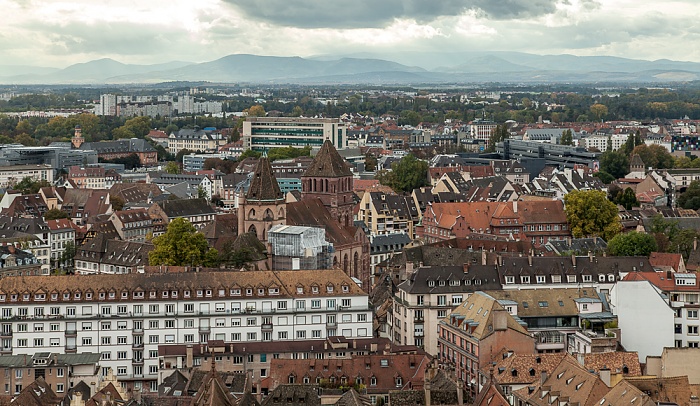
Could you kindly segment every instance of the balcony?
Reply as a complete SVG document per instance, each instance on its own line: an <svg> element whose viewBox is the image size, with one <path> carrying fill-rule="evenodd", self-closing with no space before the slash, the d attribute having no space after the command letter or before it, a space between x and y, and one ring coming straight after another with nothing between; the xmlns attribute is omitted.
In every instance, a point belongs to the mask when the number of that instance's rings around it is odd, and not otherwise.
<svg viewBox="0 0 700 406"><path fill-rule="evenodd" d="M132 343L132 348L142 348L143 346L143 342L136 342Z"/></svg>
<svg viewBox="0 0 700 406"><path fill-rule="evenodd" d="M77 335L77 330L75 329L69 329L65 330L65 335L68 336L73 336Z"/></svg>
<svg viewBox="0 0 700 406"><path fill-rule="evenodd" d="M76 353L77 351L77 346L75 345L66 345L65 348L65 352L68 353Z"/></svg>
<svg viewBox="0 0 700 406"><path fill-rule="evenodd" d="M327 328L333 328L337 327L337 322L335 321L327 321L326 324Z"/></svg>
<svg viewBox="0 0 700 406"><path fill-rule="evenodd" d="M199 329L200 332L208 332L210 331L210 327L208 326L200 326Z"/></svg>
<svg viewBox="0 0 700 406"><path fill-rule="evenodd" d="M13 333L13 331L11 330L5 330L0 333L0 337L12 337Z"/></svg>
<svg viewBox="0 0 700 406"><path fill-rule="evenodd" d="M265 331L272 331L273 329L273 325L270 323L263 323L261 326L262 330Z"/></svg>
<svg viewBox="0 0 700 406"><path fill-rule="evenodd" d="M414 331L414 337L422 337L424 336L424 332L422 331Z"/></svg>

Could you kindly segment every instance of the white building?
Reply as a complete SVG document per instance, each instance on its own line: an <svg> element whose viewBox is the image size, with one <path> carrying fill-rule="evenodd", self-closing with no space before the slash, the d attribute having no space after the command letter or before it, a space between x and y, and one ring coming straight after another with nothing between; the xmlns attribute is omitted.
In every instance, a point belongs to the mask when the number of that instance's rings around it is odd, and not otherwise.
<svg viewBox="0 0 700 406"><path fill-rule="evenodd" d="M618 281L610 292L612 313L618 317L618 326L621 331L621 343L626 350L638 352L640 362L645 362L647 356L661 356L664 347L674 347L674 312L669 305L666 297L662 296L662 292L648 281Z"/></svg>
<svg viewBox="0 0 700 406"><path fill-rule="evenodd" d="M588 149L595 148L601 152L606 152L608 148L608 141L609 139L612 145L612 150L616 151L623 146L626 142L628 138L628 134L615 134L608 138L608 136L594 135L584 138L580 139L580 145Z"/></svg>
<svg viewBox="0 0 700 406"><path fill-rule="evenodd" d="M367 295L341 270L318 271L272 271L62 276L8 277L0 280L1 332L10 332L1 336L1 354L10 355L44 352L73 353L101 353L100 367L103 376L111 367L119 380L129 380L149 391L156 391L159 366L158 345L163 344L195 344L218 340L241 342L292 341L296 339L324 339L329 336L370 337L372 333L372 314Z"/></svg>
<svg viewBox="0 0 700 406"><path fill-rule="evenodd" d="M54 169L51 165L45 164L38 164L34 165L22 165L0 166L0 187L5 188L10 187L20 182L26 177L28 177L35 181L44 181L52 183L54 179Z"/></svg>
<svg viewBox="0 0 700 406"><path fill-rule="evenodd" d="M302 148L308 146L321 148L325 140L330 140L336 149L345 149L348 143L346 124L336 118L301 118L279 117L249 117L244 121L242 136L244 149L267 150L271 148L288 147Z"/></svg>

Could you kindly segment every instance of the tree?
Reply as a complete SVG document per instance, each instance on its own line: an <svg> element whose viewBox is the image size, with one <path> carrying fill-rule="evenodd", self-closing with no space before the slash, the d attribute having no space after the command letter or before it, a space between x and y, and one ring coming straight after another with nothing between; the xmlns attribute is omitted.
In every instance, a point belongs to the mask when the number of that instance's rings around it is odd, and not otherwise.
<svg viewBox="0 0 700 406"><path fill-rule="evenodd" d="M171 161L167 163L165 168L165 172L169 174L178 174L180 173L180 169L179 165L175 162Z"/></svg>
<svg viewBox="0 0 700 406"><path fill-rule="evenodd" d="M583 191L579 190L568 193L564 198L566 215L574 238L591 237L596 236L601 237L607 241L620 232L622 228L616 205L612 202L608 200L605 192L597 190L589 190Z"/></svg>
<svg viewBox="0 0 700 406"><path fill-rule="evenodd" d="M639 207L639 203L633 190L629 187L622 191L618 192L613 198L613 202L617 204L622 205L626 210L630 210L634 207Z"/></svg>
<svg viewBox="0 0 700 406"><path fill-rule="evenodd" d="M22 133L15 138L15 142L19 143L25 146L35 146L36 144L36 140L26 133Z"/></svg>
<svg viewBox="0 0 700 406"><path fill-rule="evenodd" d="M493 130L491 135L489 139L489 145L485 152L495 152L496 144L502 142L510 137L510 133L506 124L501 125L497 125L495 129Z"/></svg>
<svg viewBox="0 0 700 406"><path fill-rule="evenodd" d="M185 155L189 155L196 152L185 148L178 151L178 152L175 156L175 161L178 163L182 163L183 159L183 158Z"/></svg>
<svg viewBox="0 0 700 406"><path fill-rule="evenodd" d="M45 221L69 218L69 215L65 212L57 208L55 208L48 210L44 215L44 219Z"/></svg>
<svg viewBox="0 0 700 406"><path fill-rule="evenodd" d="M609 174L616 179L624 177L629 171L629 160L627 156L621 152L608 150L600 156L600 170Z"/></svg>
<svg viewBox="0 0 700 406"><path fill-rule="evenodd" d="M633 134L629 134L625 144L620 148L623 153L629 156L633 152L634 148L642 144L643 144L639 130Z"/></svg>
<svg viewBox="0 0 700 406"><path fill-rule="evenodd" d="M384 174L378 174L378 178L382 184L389 186L395 191L406 192L410 192L414 189L427 185L428 167L428 162L417 159L414 155L410 154L403 157L400 161L392 163L392 171Z"/></svg>
<svg viewBox="0 0 700 406"><path fill-rule="evenodd" d="M602 181L601 182L607 185L614 181L616 178L608 173L603 171L600 171L595 173L594 174L593 176L598 178Z"/></svg>
<svg viewBox="0 0 700 406"><path fill-rule="evenodd" d="M238 164L236 161L227 159L215 158L209 158L204 160L203 167L204 170L209 170L213 169L221 171L225 174L229 174L234 172Z"/></svg>
<svg viewBox="0 0 700 406"><path fill-rule="evenodd" d="M251 117L264 117L266 114L264 107L261 105L254 105L247 109L248 116Z"/></svg>
<svg viewBox="0 0 700 406"><path fill-rule="evenodd" d="M657 250L657 244L655 238L649 234L632 231L633 232L619 234L612 238L608 243L608 252L614 256L649 256L650 253Z"/></svg>
<svg viewBox="0 0 700 406"><path fill-rule="evenodd" d="M606 115L607 117L608 112L608 108L604 105L599 103L595 103L590 107L590 111L593 116L594 116L596 121L600 121L605 118Z"/></svg>
<svg viewBox="0 0 700 406"><path fill-rule="evenodd" d="M249 150L246 150L239 156L238 160L241 161L244 159L249 157L257 159L260 158L262 154L259 152L251 149L247 149Z"/></svg>
<svg viewBox="0 0 700 406"><path fill-rule="evenodd" d="M124 199L118 196L114 195L110 195L110 203L112 206L112 210L115 211L119 211L123 210L125 203Z"/></svg>
<svg viewBox="0 0 700 406"><path fill-rule="evenodd" d="M638 154L644 163L646 167L651 167L657 169L669 169L673 167L674 163L674 158L665 147L655 144L649 145L643 144L635 147L632 151L632 155Z"/></svg>
<svg viewBox="0 0 700 406"><path fill-rule="evenodd" d="M35 180L30 176L25 177L19 182L12 187L12 189L19 190L23 194L37 194L42 187L47 187L51 186L49 182L45 180Z"/></svg>
<svg viewBox="0 0 700 406"><path fill-rule="evenodd" d="M573 135L571 129L568 129L563 132L560 140L560 144L563 145L573 145Z"/></svg>
<svg viewBox="0 0 700 406"><path fill-rule="evenodd" d="M370 154L366 154L365 157L364 164L365 162L365 170L368 171L375 171L377 167L378 163L378 161L376 157Z"/></svg>
<svg viewBox="0 0 700 406"><path fill-rule="evenodd" d="M684 193L682 193L678 199L677 205L685 209L691 209L696 210L700 209L700 181L692 181Z"/></svg>
<svg viewBox="0 0 700 406"><path fill-rule="evenodd" d="M64 250L60 258L60 262L66 267L73 270L74 264L74 258L76 254L76 247L73 241L69 241L65 243Z"/></svg>
<svg viewBox="0 0 700 406"><path fill-rule="evenodd" d="M216 266L218 254L216 249L210 248L204 235L198 232L195 228L188 220L181 218L176 218L169 223L165 233L153 239L154 248L149 254L149 264L153 266L161 265L178 266Z"/></svg>
<svg viewBox="0 0 700 406"><path fill-rule="evenodd" d="M200 199L207 199L207 201L209 197L204 189L200 184L197 189L197 198Z"/></svg>

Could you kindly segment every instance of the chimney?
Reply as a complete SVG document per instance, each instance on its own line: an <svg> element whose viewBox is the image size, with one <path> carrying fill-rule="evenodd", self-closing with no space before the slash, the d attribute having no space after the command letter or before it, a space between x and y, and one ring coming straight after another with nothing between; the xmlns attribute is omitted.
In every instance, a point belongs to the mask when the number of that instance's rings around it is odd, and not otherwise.
<svg viewBox="0 0 700 406"><path fill-rule="evenodd" d="M532 267L533 259L532 252L530 251L528 255L528 263L530 267Z"/></svg>
<svg viewBox="0 0 700 406"><path fill-rule="evenodd" d="M463 265L463 272L464 274L468 274L469 273L470 263L466 262Z"/></svg>
<svg viewBox="0 0 700 406"><path fill-rule="evenodd" d="M133 398L137 403L139 406L141 403L141 389L139 388L134 388L133 391Z"/></svg>
<svg viewBox="0 0 700 406"><path fill-rule="evenodd" d="M464 405L463 396L464 389L463 387L464 383L461 379L457 379L457 404L460 406Z"/></svg>
<svg viewBox="0 0 700 406"><path fill-rule="evenodd" d="M494 331L503 331L507 330L507 324L509 315L506 310L503 309L493 310L493 327Z"/></svg>
<svg viewBox="0 0 700 406"><path fill-rule="evenodd" d="M544 369L542 372L541 370L541 385L544 385L548 377L547 373Z"/></svg>
<svg viewBox="0 0 700 406"><path fill-rule="evenodd" d="M610 369L606 368L601 368L599 371L599 376L602 381L607 385L605 386L611 387L611 373Z"/></svg>
<svg viewBox="0 0 700 406"><path fill-rule="evenodd" d="M424 385L425 399L425 406L431 406L431 385L429 380L426 380Z"/></svg>
<svg viewBox="0 0 700 406"><path fill-rule="evenodd" d="M187 345L186 350L186 368L192 368L193 366L193 349L192 345Z"/></svg>
<svg viewBox="0 0 700 406"><path fill-rule="evenodd" d="M355 349L357 348L357 343L356 339L353 339L352 344L352 348Z"/></svg>
<svg viewBox="0 0 700 406"><path fill-rule="evenodd" d="M576 266L576 258L575 254L572 254L572 264L575 269Z"/></svg>
<svg viewBox="0 0 700 406"><path fill-rule="evenodd" d="M482 249L481 256L481 264L483 265L487 265L487 253L486 251Z"/></svg>
<svg viewBox="0 0 700 406"><path fill-rule="evenodd" d="M590 262L593 262L593 253L590 249L588 252L588 255Z"/></svg>
<svg viewBox="0 0 700 406"><path fill-rule="evenodd" d="M514 201L513 202L513 212L517 214L518 206L518 201L516 200Z"/></svg>
<svg viewBox="0 0 700 406"><path fill-rule="evenodd" d="M584 367L585 363L585 358L584 354L579 352L579 353L576 354L577 360L579 364L583 367Z"/></svg>
<svg viewBox="0 0 700 406"><path fill-rule="evenodd" d="M80 392L74 392L70 404L70 406L83 406L86 404L85 403L82 398L82 393Z"/></svg>

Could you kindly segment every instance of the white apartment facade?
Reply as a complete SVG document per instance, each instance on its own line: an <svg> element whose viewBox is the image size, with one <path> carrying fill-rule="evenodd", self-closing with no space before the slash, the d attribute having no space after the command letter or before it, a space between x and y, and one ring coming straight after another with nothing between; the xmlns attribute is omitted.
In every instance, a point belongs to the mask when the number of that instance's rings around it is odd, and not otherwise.
<svg viewBox="0 0 700 406"><path fill-rule="evenodd" d="M236 342L263 342L320 339L340 335L350 338L372 336L372 314L367 295L341 270L309 271L201 272L197 273L104 275L45 277L11 277L0 279L0 354L11 355L23 354L32 355L39 352L69 353L86 352L99 353L102 376L111 367L118 379L145 391L157 391L159 363L158 346L162 344L197 344L217 340Z"/></svg>
<svg viewBox="0 0 700 406"><path fill-rule="evenodd" d="M601 152L606 152L608 148L608 140L610 139L612 150L615 151L622 147L626 142L628 138L628 134L615 134L608 138L608 136L594 135L584 138L582 138L580 142L582 146L588 149L595 148Z"/></svg>
<svg viewBox="0 0 700 406"><path fill-rule="evenodd" d="M0 166L0 187L5 188L10 187L20 182L26 177L28 177L35 181L46 181L53 184L54 176L54 170L52 166L47 164L36 164L34 165L22 165Z"/></svg>

